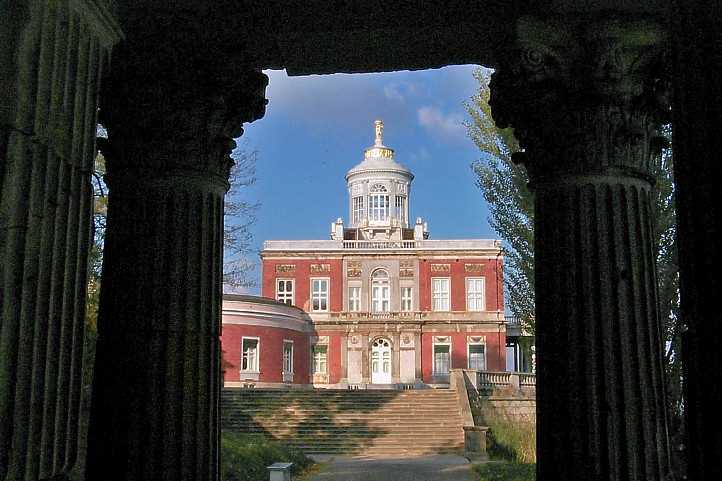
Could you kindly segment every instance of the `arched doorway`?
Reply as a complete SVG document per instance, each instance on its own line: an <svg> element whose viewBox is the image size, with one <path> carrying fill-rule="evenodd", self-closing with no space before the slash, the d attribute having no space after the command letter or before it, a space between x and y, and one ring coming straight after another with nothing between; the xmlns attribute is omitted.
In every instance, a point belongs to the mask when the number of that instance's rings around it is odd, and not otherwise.
<svg viewBox="0 0 722 481"><path fill-rule="evenodd" d="M371 380L372 384L391 384L392 380L391 371L392 362L391 353L391 345L388 339L383 338L379 338L373 341L371 352Z"/></svg>

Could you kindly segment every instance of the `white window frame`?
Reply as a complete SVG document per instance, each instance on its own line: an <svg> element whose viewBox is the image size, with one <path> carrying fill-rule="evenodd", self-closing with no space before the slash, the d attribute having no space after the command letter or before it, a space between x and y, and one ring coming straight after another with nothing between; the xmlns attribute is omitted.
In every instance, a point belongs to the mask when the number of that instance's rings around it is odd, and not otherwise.
<svg viewBox="0 0 722 481"><path fill-rule="evenodd" d="M371 275L371 312L378 313L390 312L391 296L391 281L387 269L380 268L373 271ZM386 277L375 278L374 275L382 271ZM377 289L377 287L381 297L376 297ZM376 308L378 303L380 308Z"/></svg>
<svg viewBox="0 0 722 481"><path fill-rule="evenodd" d="M453 352L451 339L447 342L438 342L434 340L432 347L432 376L446 376L450 375L450 371L453 367L453 359L452 354ZM448 347L448 367L449 371L445 372L441 372L437 371L436 352L436 346L444 346Z"/></svg>
<svg viewBox="0 0 722 481"><path fill-rule="evenodd" d="M362 222L364 218L365 214L365 196L362 195L358 196L354 196L352 199L352 213L353 217L352 224L358 224Z"/></svg>
<svg viewBox="0 0 722 481"><path fill-rule="evenodd" d="M465 277L466 299L466 310L476 312L485 310L485 277ZM477 281L481 281L481 292L471 292L470 287L470 282L476 283ZM474 297L472 300L472 293Z"/></svg>
<svg viewBox="0 0 722 481"><path fill-rule="evenodd" d="M413 312L413 287L409 286L400 286L400 310L403 312ZM406 292L409 292L407 297Z"/></svg>
<svg viewBox="0 0 722 481"><path fill-rule="evenodd" d="M328 353L329 349L327 344L313 344L311 348L311 352L312 356L311 362L312 374L317 375L323 375L328 373ZM323 359L319 358L318 362L316 357L317 353L318 348L324 348L324 354ZM317 370L317 363L323 363L324 367L324 370ZM319 350L317 354L321 354Z"/></svg>
<svg viewBox="0 0 722 481"><path fill-rule="evenodd" d="M372 221L380 221L382 222L388 220L389 215L390 201L388 193L373 193L368 195L369 215L369 219Z"/></svg>
<svg viewBox="0 0 722 481"><path fill-rule="evenodd" d="M397 220L401 223L406 223L406 196L400 195L396 195L395 200L395 213Z"/></svg>
<svg viewBox="0 0 722 481"><path fill-rule="evenodd" d="M241 364L240 369L242 372L253 373L260 373L260 338L252 336L242 336L241 341ZM246 352L244 348L244 344L246 340L256 340L256 351L254 361L254 366L250 366L244 369L244 360L246 356Z"/></svg>
<svg viewBox="0 0 722 481"><path fill-rule="evenodd" d="M329 312L330 296L330 277L312 277L310 280L310 307L312 312ZM326 281L325 299L326 303L326 309L321 309L322 291L319 291L318 297L314 288L314 281ZM314 309L314 299L318 298L319 302L319 309Z"/></svg>
<svg viewBox="0 0 722 481"><path fill-rule="evenodd" d="M437 312L451 312L451 277L431 277L431 295L432 311ZM435 291L435 284L434 286L436 280L446 280L447 284L447 288L445 296L447 305L446 304L446 309L441 308L437 308L436 304L437 294ZM438 296L443 296L443 292L439 292ZM437 297L441 300L445 299L442 297Z"/></svg>
<svg viewBox="0 0 722 481"><path fill-rule="evenodd" d="M276 278L276 300L283 303L287 304L285 301L290 299L291 302L290 305L295 305L295 280L291 278ZM287 291L281 294L279 290L279 281L287 282L291 281L291 286L290 297ZM284 299L280 299L282 294Z"/></svg>
<svg viewBox="0 0 722 481"><path fill-rule="evenodd" d="M487 366L487 348L485 342L467 342L467 369L486 370ZM471 366L471 346L483 346L483 365L482 369L479 369Z"/></svg>
<svg viewBox="0 0 722 481"><path fill-rule="evenodd" d="M283 374L293 374L294 370L294 362L293 358L294 354L294 340L283 339L283 351L282 358L283 366L282 370ZM290 345L290 356L286 357L286 347Z"/></svg>
<svg viewBox="0 0 722 481"><path fill-rule="evenodd" d="M359 312L361 308L361 286L356 286L352 285L348 287L348 312ZM356 295L352 295L353 291Z"/></svg>

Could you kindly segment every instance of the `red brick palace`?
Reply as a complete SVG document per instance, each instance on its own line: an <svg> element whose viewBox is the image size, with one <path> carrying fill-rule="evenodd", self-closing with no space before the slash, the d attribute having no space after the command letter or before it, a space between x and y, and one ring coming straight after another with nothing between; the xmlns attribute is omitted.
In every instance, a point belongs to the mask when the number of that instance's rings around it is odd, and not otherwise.
<svg viewBox="0 0 722 481"><path fill-rule="evenodd" d="M262 386L293 384L321 387L393 387L447 384L451 367L504 372L507 341L503 307L502 254L499 241L475 239L455 240L430 239L426 223L420 218L410 222L409 210L413 173L395 160L394 151L383 145L383 123L376 121L375 144L365 150L363 161L347 172L349 226L339 219L332 224L329 240L287 240L265 241L262 253L262 296L225 296L223 311L223 349L226 387L247 384Z"/></svg>

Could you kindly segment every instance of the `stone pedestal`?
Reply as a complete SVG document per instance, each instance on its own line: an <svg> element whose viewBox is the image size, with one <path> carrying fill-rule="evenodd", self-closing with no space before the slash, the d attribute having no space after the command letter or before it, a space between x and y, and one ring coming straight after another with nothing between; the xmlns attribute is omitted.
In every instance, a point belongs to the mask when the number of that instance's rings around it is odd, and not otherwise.
<svg viewBox="0 0 722 481"><path fill-rule="evenodd" d="M219 341L222 285L223 203L231 161L229 154L244 122L260 118L264 113L266 76L237 66L209 64L188 52L190 65L177 61L172 72L153 71L154 60L163 65L165 59L143 58L142 66L131 61L139 54L130 44L116 52L125 62L113 73L100 115L110 139L102 147L107 160L107 183L110 189L99 321L99 329L88 456L88 479L126 480L130 479L217 480L218 470L220 359Z"/></svg>
<svg viewBox="0 0 722 481"><path fill-rule="evenodd" d="M87 257L91 233L92 191L90 179L95 157L95 132L99 82L113 44L122 36L104 1L51 2L25 0L0 5L1 26L0 71L0 310L0 480L66 479L75 469L82 448L80 426L87 267Z"/></svg>
<svg viewBox="0 0 722 481"><path fill-rule="evenodd" d="M484 426L463 426L465 442L464 443L465 451L464 456L471 461L483 461L488 460L487 447L487 438L488 428Z"/></svg>
<svg viewBox="0 0 722 481"><path fill-rule="evenodd" d="M659 143L656 128L667 120L667 85L663 56L666 34L656 23L609 18L583 23L577 18L548 21L525 17L516 24L516 48L506 54L492 81L491 104L495 120L500 127L512 126L525 151L514 156L527 167L535 197L535 243L538 436L538 478L560 480L668 480L669 466L662 360L650 215L650 159Z"/></svg>

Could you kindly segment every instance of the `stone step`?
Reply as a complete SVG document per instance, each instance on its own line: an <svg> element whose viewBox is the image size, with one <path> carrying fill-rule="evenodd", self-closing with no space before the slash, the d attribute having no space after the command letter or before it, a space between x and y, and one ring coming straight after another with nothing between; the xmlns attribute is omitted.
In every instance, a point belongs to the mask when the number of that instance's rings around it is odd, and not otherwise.
<svg viewBox="0 0 722 481"><path fill-rule="evenodd" d="M374 391L321 390L295 391L252 390L224 390L221 402L222 426L227 430L261 434L311 453L391 455L430 454L444 452L460 452L463 448L464 438L461 419L455 391L446 390Z"/></svg>
<svg viewBox="0 0 722 481"><path fill-rule="evenodd" d="M348 431L344 432L327 430L323 429L291 430L286 431L280 430L272 430L251 427L243 428L232 427L226 429L226 431L233 432L256 433L276 437L296 437L311 436L315 438L333 439L371 437L409 437L412 439L422 437L430 437L436 439L452 437L459 438L464 435L460 432L449 431L421 430L416 429L400 430L380 430Z"/></svg>
<svg viewBox="0 0 722 481"><path fill-rule="evenodd" d="M279 421L260 419L255 419L223 420L224 424L232 425L259 426L286 428L302 426L319 426L344 428L348 429L368 426L373 427L395 426L402 427L426 427L436 429L447 425L456 428L456 426L449 421L461 421L457 418L447 418L443 421L418 421L399 419L375 420L358 419L358 420L341 419L333 421L307 420L289 420Z"/></svg>

